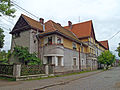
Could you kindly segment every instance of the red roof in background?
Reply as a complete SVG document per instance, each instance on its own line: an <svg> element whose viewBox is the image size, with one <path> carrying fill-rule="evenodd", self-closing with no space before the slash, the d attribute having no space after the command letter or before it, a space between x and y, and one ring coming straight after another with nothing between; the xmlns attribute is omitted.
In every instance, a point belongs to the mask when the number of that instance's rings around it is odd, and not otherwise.
<svg viewBox="0 0 120 90"><path fill-rule="evenodd" d="M66 26L63 28L65 28L73 32L75 34L77 34L75 35L79 38L87 37L91 36L92 24L92 20L84 22L81 23L75 24L72 25L72 29L70 30L69 27L70 26Z"/></svg>
<svg viewBox="0 0 120 90"><path fill-rule="evenodd" d="M109 49L108 40L104 40L106 41L98 41L106 48L107 48L108 51Z"/></svg>

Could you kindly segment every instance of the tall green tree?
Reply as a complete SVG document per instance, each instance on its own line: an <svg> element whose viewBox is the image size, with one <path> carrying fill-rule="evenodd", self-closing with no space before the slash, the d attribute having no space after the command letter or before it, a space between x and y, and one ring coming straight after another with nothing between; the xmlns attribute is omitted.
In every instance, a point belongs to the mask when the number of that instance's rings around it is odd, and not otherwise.
<svg viewBox="0 0 120 90"><path fill-rule="evenodd" d="M13 8L12 9L13 5L11 2L11 0L0 0L0 12L1 14L0 15L5 15L13 17L15 17L14 13L15 13L16 10Z"/></svg>
<svg viewBox="0 0 120 90"><path fill-rule="evenodd" d="M14 14L16 10L13 8L12 9L13 5L11 2L11 0L0 0L0 16L4 15L12 17L16 17L15 16ZM5 35L2 33L4 32L2 28L0 28L0 49L3 48L4 43L4 39Z"/></svg>
<svg viewBox="0 0 120 90"><path fill-rule="evenodd" d="M100 56L98 56L98 62L102 64L107 65L107 68L108 66L113 64L115 60L115 55L114 55L109 51L104 51L106 52L102 52Z"/></svg>
<svg viewBox="0 0 120 90"><path fill-rule="evenodd" d="M5 35L2 33L4 33L3 29L0 28L0 49L3 48L4 43L4 39Z"/></svg>

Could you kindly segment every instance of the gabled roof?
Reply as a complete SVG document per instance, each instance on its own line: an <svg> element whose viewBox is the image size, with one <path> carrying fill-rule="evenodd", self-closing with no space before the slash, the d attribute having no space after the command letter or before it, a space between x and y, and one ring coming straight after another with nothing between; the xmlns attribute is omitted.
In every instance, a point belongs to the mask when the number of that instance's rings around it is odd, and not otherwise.
<svg viewBox="0 0 120 90"><path fill-rule="evenodd" d="M106 41L99 41L108 51L109 49L109 47L108 40L104 40Z"/></svg>
<svg viewBox="0 0 120 90"><path fill-rule="evenodd" d="M67 26L63 27L73 32L75 34L76 34L77 37L80 38L88 37L93 36L91 37L95 38L94 30L92 22L92 20L88 21L80 23L74 24L72 25L72 29L70 30L69 27L70 26Z"/></svg>
<svg viewBox="0 0 120 90"><path fill-rule="evenodd" d="M37 21L23 14L21 15L26 21L26 23L27 21L29 25L34 28L38 29L42 31L43 29L42 24L41 26L40 22Z"/></svg>
<svg viewBox="0 0 120 90"><path fill-rule="evenodd" d="M46 22L45 25L45 32L39 34L42 34L40 35L52 32L58 32L65 36L70 38L80 43L81 43L81 42L74 33L66 29L59 24L54 22L55 21L50 20Z"/></svg>
<svg viewBox="0 0 120 90"><path fill-rule="evenodd" d="M41 24L39 24L41 23L23 14L21 14L21 15L13 29L12 32L9 33L12 33L19 32L24 30L33 29L41 31L43 31L43 28Z"/></svg>

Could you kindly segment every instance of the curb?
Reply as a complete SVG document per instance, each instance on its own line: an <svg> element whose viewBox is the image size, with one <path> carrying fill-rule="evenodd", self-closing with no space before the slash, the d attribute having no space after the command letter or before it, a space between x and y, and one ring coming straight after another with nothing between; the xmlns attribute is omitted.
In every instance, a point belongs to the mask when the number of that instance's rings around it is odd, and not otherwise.
<svg viewBox="0 0 120 90"><path fill-rule="evenodd" d="M88 75L82 76L79 77L74 79L62 82L52 84L41 87L37 89L33 89L36 90L46 89L45 88L56 86L59 85L64 85L69 83L73 81L75 81L79 79L83 78L94 75L105 71L98 71L100 72L93 73Z"/></svg>

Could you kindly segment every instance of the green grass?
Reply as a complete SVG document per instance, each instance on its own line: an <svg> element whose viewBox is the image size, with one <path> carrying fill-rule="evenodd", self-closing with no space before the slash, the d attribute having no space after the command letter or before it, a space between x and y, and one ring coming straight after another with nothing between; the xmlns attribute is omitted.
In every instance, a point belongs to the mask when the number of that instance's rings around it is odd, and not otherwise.
<svg viewBox="0 0 120 90"><path fill-rule="evenodd" d="M2 77L1 75L0 80L3 80L12 81L16 81L15 78L7 77Z"/></svg>
<svg viewBox="0 0 120 90"><path fill-rule="evenodd" d="M31 80L41 80L41 79L49 79L49 78L55 78L55 77L65 77L65 76L77 75L77 74L87 73L87 72L93 72L98 70L94 70L94 71L81 71L81 72L74 72L74 73L64 74L64 75L55 75L55 76L42 77L43 78L29 79L27 81L31 81ZM26 80L25 81L26 81Z"/></svg>

